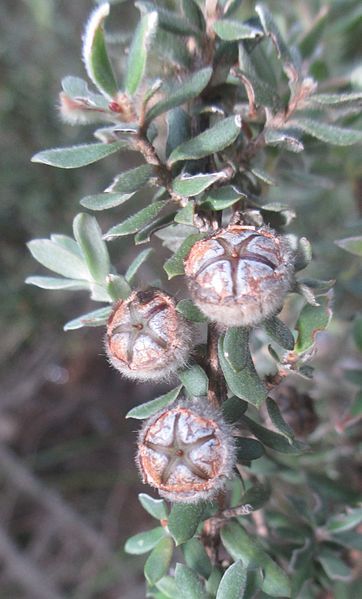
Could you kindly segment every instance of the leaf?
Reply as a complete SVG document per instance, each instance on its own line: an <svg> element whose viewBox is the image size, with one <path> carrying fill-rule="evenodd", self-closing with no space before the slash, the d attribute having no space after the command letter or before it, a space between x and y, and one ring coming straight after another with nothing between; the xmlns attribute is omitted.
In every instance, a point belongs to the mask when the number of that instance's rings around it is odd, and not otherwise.
<svg viewBox="0 0 362 599"><path fill-rule="evenodd" d="M243 39L254 39L262 37L264 33L261 27L227 19L222 19L224 20L214 21L213 28L217 35L223 40L227 41L231 41Z"/></svg>
<svg viewBox="0 0 362 599"><path fill-rule="evenodd" d="M155 201L131 216L121 223L111 228L105 235L105 239L111 239L135 233L153 219L162 209L166 203L165 201Z"/></svg>
<svg viewBox="0 0 362 599"><path fill-rule="evenodd" d="M41 264L50 270L65 277L80 280L90 280L89 271L82 257L79 256L51 240L43 239L37 239L29 242L27 245L33 257Z"/></svg>
<svg viewBox="0 0 362 599"><path fill-rule="evenodd" d="M295 440L291 443L283 436L262 426L243 414L240 419L253 434L265 445L276 451L283 453L298 454L305 450L306 446L305 444Z"/></svg>
<svg viewBox="0 0 362 599"><path fill-rule="evenodd" d="M245 194L237 189L233 185L229 185L216 189L210 190L207 194L206 200L202 202L201 207L212 210L223 210L231 206L237 202L241 198L246 196Z"/></svg>
<svg viewBox="0 0 362 599"><path fill-rule="evenodd" d="M362 132L357 130L350 129L339 127L308 118L295 118L289 122L289 125L301 130L311 136L316 138L320 141L334 145L343 146L351 145L362 142Z"/></svg>
<svg viewBox="0 0 362 599"><path fill-rule="evenodd" d="M246 411L248 407L248 403L236 397L231 397L227 399L222 403L222 409L224 417L226 421L232 423L236 423L239 419L242 414Z"/></svg>
<svg viewBox="0 0 362 599"><path fill-rule="evenodd" d="M298 332L298 336L296 341L295 350L298 354L302 354L313 346L317 333L325 329L328 325L332 316L332 311L330 307L328 298L326 296L319 298L319 306L313 306L309 304L305 305L300 314L295 328Z"/></svg>
<svg viewBox="0 0 362 599"><path fill-rule="evenodd" d="M68 169L82 167L96 162L118 151L130 147L127 141L120 141L108 144L100 143L85 144L64 148L58 148L42 151L36 154L31 158L32 162L41 163L60 168Z"/></svg>
<svg viewBox="0 0 362 599"><path fill-rule="evenodd" d="M126 171L117 176L109 187L105 192L112 193L131 194L146 186L150 179L156 175L154 166L149 164L142 164L142 165Z"/></svg>
<svg viewBox="0 0 362 599"><path fill-rule="evenodd" d="M198 397L207 395L209 383L208 378L204 370L198 365L196 364L183 370L178 372L178 376L182 383L185 387L187 392L191 397L195 396Z"/></svg>
<svg viewBox="0 0 362 599"><path fill-rule="evenodd" d="M148 123L161 114L179 106L194 98L198 97L207 85L212 75L212 67L208 67L193 74L180 85L171 89L167 94L165 98L153 106L148 112L146 116L146 122Z"/></svg>
<svg viewBox="0 0 362 599"><path fill-rule="evenodd" d="M223 354L231 368L238 372L239 371L247 366L248 360L250 360L249 339L249 329L240 327L231 327L225 332L223 343Z"/></svg>
<svg viewBox="0 0 362 599"><path fill-rule="evenodd" d="M160 27L172 33L182 35L195 35L200 33L198 29L194 24L177 13L155 5L151 2L142 0L137 3L140 8L149 11L157 10L158 18Z"/></svg>
<svg viewBox="0 0 362 599"><path fill-rule="evenodd" d="M86 68L88 76L101 92L111 99L117 93L118 88L107 52L104 36L104 24L105 18L109 15L110 7L109 3L102 3L99 7L94 10L91 15L86 27L83 39L83 58Z"/></svg>
<svg viewBox="0 0 362 599"><path fill-rule="evenodd" d="M88 313L81 316L66 323L63 327L65 331L73 330L88 326L92 327L101 326L105 325L112 311L112 307L104 307Z"/></svg>
<svg viewBox="0 0 362 599"><path fill-rule="evenodd" d="M68 279L55 277L35 276L31 276L26 278L25 283L34 285L40 288L50 290L78 290L89 289L90 285L89 281L85 281L73 279Z"/></svg>
<svg viewBox="0 0 362 599"><path fill-rule="evenodd" d="M125 274L125 278L128 283L132 283L138 271L141 267L147 260L153 252L153 248L147 248L139 253L137 257L132 261L127 270Z"/></svg>
<svg viewBox="0 0 362 599"><path fill-rule="evenodd" d="M66 250L72 253L81 258L83 257L81 250L79 246L75 240L71 237L66 235L56 234L51 234L50 237L51 241L62 247Z"/></svg>
<svg viewBox="0 0 362 599"><path fill-rule="evenodd" d="M80 213L75 218L73 222L73 230L74 236L81 249L90 273L95 281L101 284L105 282L107 276L110 270L110 263L108 251L105 243L102 238L101 230L95 218L85 213Z"/></svg>
<svg viewBox="0 0 362 599"><path fill-rule="evenodd" d="M169 536L161 539L152 551L147 560L144 567L144 571L145 577L149 584L153 585L167 574L171 563L173 552L173 541Z"/></svg>
<svg viewBox="0 0 362 599"><path fill-rule="evenodd" d="M206 579L210 576L212 568L210 560L205 550L204 546L197 538L192 538L184 544L182 548L186 564L188 566Z"/></svg>
<svg viewBox="0 0 362 599"><path fill-rule="evenodd" d="M174 219L177 223L188 225L192 226L194 222L195 208L195 203L191 200L190 200L185 207L178 211Z"/></svg>
<svg viewBox="0 0 362 599"><path fill-rule="evenodd" d="M170 599L179 599L179 595L174 577L169 576L165 576L159 580L156 584L157 589L163 593L163 597Z"/></svg>
<svg viewBox="0 0 362 599"><path fill-rule="evenodd" d="M200 580L195 572L191 569L183 564L177 563L176 566L176 571L175 575L176 583L181 599L208 599L207 594Z"/></svg>
<svg viewBox="0 0 362 599"><path fill-rule="evenodd" d="M193 537L201 521L205 506L204 502L194 504L174 503L171 510L168 521L168 528L177 546L187 541Z"/></svg>
<svg viewBox="0 0 362 599"><path fill-rule="evenodd" d="M152 234L157 233L162 230L171 222L172 222L176 213L172 212L165 215L162 215L152 220L143 227L137 233L134 238L135 245L138 245L149 242Z"/></svg>
<svg viewBox="0 0 362 599"><path fill-rule="evenodd" d="M123 275L117 275L109 274L107 278L107 291L110 297L113 301L117 301L121 299L127 299L131 292L131 288Z"/></svg>
<svg viewBox="0 0 362 599"><path fill-rule="evenodd" d="M239 115L229 117L218 122L209 129L190 140L185 142L173 150L168 160L168 164L171 165L181 160L193 160L201 158L220 151L232 144L237 138L241 129L241 120Z"/></svg>
<svg viewBox="0 0 362 599"><path fill-rule="evenodd" d="M273 146L280 147L286 150L294 153L298 153L304 150L304 147L302 143L289 129L272 129L266 127L264 135L266 144Z"/></svg>
<svg viewBox="0 0 362 599"><path fill-rule="evenodd" d="M166 520L168 515L166 504L163 499L155 499L148 495L144 493L139 493L138 498L142 506L150 515L159 520Z"/></svg>
<svg viewBox="0 0 362 599"><path fill-rule="evenodd" d="M260 78L254 65L251 55L247 51L243 43L239 43L238 53L239 69L234 68L232 72L239 82L240 80L245 88L249 101L249 103L258 106L266 106L271 108L274 110L281 108L281 101L275 89L264 79Z"/></svg>
<svg viewBox="0 0 362 599"><path fill-rule="evenodd" d="M243 462L249 462L258 459L263 456L265 452L262 444L258 441L254 439L250 438L236 437L235 442L237 453L237 460Z"/></svg>
<svg viewBox="0 0 362 599"><path fill-rule="evenodd" d="M265 183L272 186L276 186L277 184L276 180L268 173L263 170L259 168L251 168L251 172L255 175L254 176L261 180Z"/></svg>
<svg viewBox="0 0 362 599"><path fill-rule="evenodd" d="M209 173L194 175L182 175L174 179L172 185L173 191L181 196L188 197L196 196L201 193L215 182L225 177L224 173L220 172L221 173Z"/></svg>
<svg viewBox="0 0 362 599"><path fill-rule="evenodd" d="M257 483L251 487L242 495L241 500L241 504L246 507L247 505L250 512L256 511L262 508L269 499L270 498L271 490L270 486L268 484L264 485Z"/></svg>
<svg viewBox="0 0 362 599"><path fill-rule="evenodd" d="M195 234L192 234L187 237L176 252L166 261L163 267L168 276L169 279L173 278L174 276L183 275L185 271L184 270L184 260L190 252L192 246L199 240L204 236L199 233Z"/></svg>
<svg viewBox="0 0 362 599"><path fill-rule="evenodd" d="M267 395L267 390L257 374L250 355L247 358L246 366L238 372L231 367L224 354L224 349L223 345L224 341L223 337L219 337L219 361L227 383L232 393L235 395L257 407L259 407L265 399Z"/></svg>
<svg viewBox="0 0 362 599"><path fill-rule="evenodd" d="M349 508L346 514L340 514L336 516L333 516L327 521L326 528L330 533L335 534L343 533L352 529L359 525L362 521L362 508L357 508L355 509Z"/></svg>
<svg viewBox="0 0 362 599"><path fill-rule="evenodd" d="M315 103L323 105L336 105L348 103L352 103L356 102L359 104L362 100L362 92L356 92L352 93L330 94L316 94L309 97L309 102Z"/></svg>
<svg viewBox="0 0 362 599"><path fill-rule="evenodd" d="M177 398L182 388L182 385L179 386L165 394L153 400L143 404L134 407L127 413L126 418L143 419L149 418L165 407L173 403Z"/></svg>
<svg viewBox="0 0 362 599"><path fill-rule="evenodd" d="M140 555L151 551L166 534L164 528L160 526L152 529L148 531L142 532L131 537L126 541L124 548L125 552L129 554L136 555Z"/></svg>
<svg viewBox="0 0 362 599"><path fill-rule="evenodd" d="M253 566L258 566L263 569L264 577L261 587L264 592L274 597L291 597L290 583L287 576L284 572L270 557L262 548L258 541L248 535L239 523L235 522L229 522L221 529L221 537L223 544L234 560L239 560L243 563L244 567Z"/></svg>
<svg viewBox="0 0 362 599"><path fill-rule="evenodd" d="M78 77L70 76L66 76L61 82L62 88L66 95L71 98L76 100L80 98L84 98L90 101L95 106L107 110L109 105L108 101L102 94L94 93L89 90L87 82L82 79Z"/></svg>
<svg viewBox="0 0 362 599"><path fill-rule="evenodd" d="M272 398L268 397L266 403L268 414L273 424L276 428L288 441L288 442L293 443L294 439L294 431L285 421L276 402Z"/></svg>
<svg viewBox="0 0 362 599"><path fill-rule="evenodd" d="M168 158L172 151L191 137L191 122L190 115L180 108L175 108L169 112L166 118L167 128L168 132L166 146L166 157Z"/></svg>
<svg viewBox="0 0 362 599"><path fill-rule="evenodd" d="M331 580L351 580L352 576L352 570L344 562L341 556L335 552L325 548L324 547L317 557L317 559L320 563L323 569L327 575Z"/></svg>
<svg viewBox="0 0 362 599"><path fill-rule="evenodd" d="M176 307L176 310L189 320L195 322L205 322L207 319L201 312L193 303L192 300L184 299L179 301Z"/></svg>
<svg viewBox="0 0 362 599"><path fill-rule="evenodd" d="M130 194L112 193L107 192L98 194L87 196L81 199L80 204L84 207L96 211L100 211L116 207L123 204L131 198L135 194L131 193Z"/></svg>
<svg viewBox="0 0 362 599"><path fill-rule="evenodd" d="M128 57L125 81L125 90L132 96L135 94L145 74L147 59L151 43L156 31L158 20L158 16L156 10L142 16L138 24L134 34Z"/></svg>
<svg viewBox="0 0 362 599"><path fill-rule="evenodd" d="M216 599L243 599L247 581L247 570L241 561L238 560L227 569L224 574L221 581L217 592Z"/></svg>
<svg viewBox="0 0 362 599"><path fill-rule="evenodd" d="M262 325L265 330L270 337L283 348L289 350L293 350L294 346L294 338L290 330L285 323L275 316L264 321Z"/></svg>
<svg viewBox="0 0 362 599"><path fill-rule="evenodd" d="M356 237L351 237L338 240L335 241L336 245L344 250L357 256L362 257L362 236L354 236Z"/></svg>

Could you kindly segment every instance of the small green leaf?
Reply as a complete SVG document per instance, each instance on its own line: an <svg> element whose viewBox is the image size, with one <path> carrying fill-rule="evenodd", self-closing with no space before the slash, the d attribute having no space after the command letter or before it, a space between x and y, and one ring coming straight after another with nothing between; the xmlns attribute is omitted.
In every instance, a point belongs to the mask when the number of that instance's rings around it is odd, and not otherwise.
<svg viewBox="0 0 362 599"><path fill-rule="evenodd" d="M196 504L189 504L177 503L173 504L168 521L168 528L177 546L184 543L193 537L201 521L205 507L204 503L201 502Z"/></svg>
<svg viewBox="0 0 362 599"><path fill-rule="evenodd" d="M70 169L88 165L98 161L118 151L130 147L127 141L120 141L108 144L102 143L83 144L66 148L59 148L42 151L33 156L32 162L41 163L60 168Z"/></svg>
<svg viewBox="0 0 362 599"><path fill-rule="evenodd" d="M146 186L150 179L155 176L155 169L153 165L147 164L142 164L142 165L126 171L115 177L113 182L106 191L109 193L131 194Z"/></svg>
<svg viewBox="0 0 362 599"><path fill-rule="evenodd" d="M257 69L253 62L252 57L245 47L243 43L240 43L238 49L239 69L233 69L234 74L239 82L243 84L246 90L250 102L251 101L257 106L266 106L276 110L282 107L281 100L275 90L264 78L260 78L257 72Z"/></svg>
<svg viewBox="0 0 362 599"><path fill-rule="evenodd" d="M223 576L217 592L216 599L243 599L246 588L247 578L247 570L241 561L237 561L229 567Z"/></svg>
<svg viewBox="0 0 362 599"><path fill-rule="evenodd" d="M290 80L295 81L298 77L298 72L291 53L288 47L283 39L271 13L265 5L260 3L256 5L255 9L259 17L266 35L269 35L277 51L278 56L281 60L283 64L283 68Z"/></svg>
<svg viewBox="0 0 362 599"><path fill-rule="evenodd" d="M157 581L156 585L157 589L163 593L161 599L179 599L179 595L178 590L176 584L175 578L171 576L165 576L158 581Z"/></svg>
<svg viewBox="0 0 362 599"><path fill-rule="evenodd" d="M209 173L193 175L181 175L173 180L173 191L181 196L188 197L196 196L212 185L216 181L224 177L224 175L221 171L220 173Z"/></svg>
<svg viewBox="0 0 362 599"><path fill-rule="evenodd" d="M242 414L246 411L248 407L248 403L236 397L231 397L227 399L222 403L222 409L225 420L231 423L236 423L239 419Z"/></svg>
<svg viewBox="0 0 362 599"><path fill-rule="evenodd" d="M84 98L91 101L94 106L107 110L108 108L109 102L102 94L94 93L89 90L87 82L82 79L78 77L68 76L63 78L61 82L62 88L66 95L74 99Z"/></svg>
<svg viewBox="0 0 362 599"><path fill-rule="evenodd" d="M256 177L265 183L271 186L276 186L277 184L276 180L268 173L263 170L259 168L251 168L251 171L254 175Z"/></svg>
<svg viewBox="0 0 362 599"><path fill-rule="evenodd" d="M335 241L336 245L346 251L357 256L362 257L362 236L351 237L342 239Z"/></svg>
<svg viewBox="0 0 362 599"><path fill-rule="evenodd" d="M338 553L324 547L317 557L317 559L320 563L323 569L327 575L331 580L351 580L352 576L352 570L345 563L342 558Z"/></svg>
<svg viewBox="0 0 362 599"><path fill-rule="evenodd" d="M246 568L249 566L258 566L262 568L264 575L263 583L261 587L264 592L274 597L291 597L290 583L287 576L283 571L270 557L262 548L258 541L248 535L239 523L235 522L230 522L225 525L221 531L221 536L223 544L234 560L240 560Z"/></svg>
<svg viewBox="0 0 362 599"><path fill-rule="evenodd" d="M251 487L242 495L241 500L241 504L245 506L249 506L250 512L260 510L270 498L271 490L270 486L268 484L264 485L257 483Z"/></svg>
<svg viewBox="0 0 362 599"><path fill-rule="evenodd" d="M146 115L146 122L149 122L161 114L177 107L196 97L198 97L210 80L212 73L212 67L208 67L193 74L188 79L183 81L182 84L169 90L165 98L152 107Z"/></svg>
<svg viewBox="0 0 362 599"><path fill-rule="evenodd" d="M246 196L245 194L237 189L233 185L229 185L216 189L210 190L207 194L206 200L202 202L201 207L212 210L223 210L231 206L237 202L241 198Z"/></svg>
<svg viewBox="0 0 362 599"><path fill-rule="evenodd" d="M149 256L153 253L153 248L147 248L138 254L138 256L132 261L127 270L125 274L125 278L128 283L132 283L138 271L144 263L148 260Z"/></svg>
<svg viewBox="0 0 362 599"><path fill-rule="evenodd" d="M178 376L182 383L185 387L188 394L192 397L206 396L208 391L208 387L209 383L208 378L204 370L198 365L196 364L183 370L178 372Z"/></svg>
<svg viewBox="0 0 362 599"><path fill-rule="evenodd" d="M239 417L240 419L253 434L265 445L276 451L283 453L298 454L305 450L306 446L304 443L295 440L291 443L283 436L262 426L254 421L244 414Z"/></svg>
<svg viewBox="0 0 362 599"><path fill-rule="evenodd" d="M192 538L183 545L182 548L186 564L188 566L202 576L207 579L211 574L212 566L209 558L206 552L203 544L196 538Z"/></svg>
<svg viewBox="0 0 362 599"><path fill-rule="evenodd" d="M328 298L326 296L319 298L319 306L314 306L309 304L305 305L300 314L295 328L298 332L298 336L296 341L295 350L299 355L311 348L315 342L316 335L327 327L332 317L332 311L330 307Z"/></svg>
<svg viewBox="0 0 362 599"><path fill-rule="evenodd" d="M175 576L176 582L180 596L184 599L208 599L207 594L199 578L195 572L190 568L182 564L177 563Z"/></svg>
<svg viewBox="0 0 362 599"><path fill-rule="evenodd" d="M176 310L179 312L186 318L191 321L196 322L205 322L206 318L192 301L187 299L184 299L177 303Z"/></svg>
<svg viewBox="0 0 362 599"><path fill-rule="evenodd" d="M107 247L102 238L101 230L95 218L85 213L80 213L75 218L73 222L73 230L74 236L81 249L90 273L96 282L103 284L110 270L110 262Z"/></svg>
<svg viewBox="0 0 362 599"><path fill-rule="evenodd" d="M145 577L149 584L153 585L167 574L171 563L174 547L172 538L166 537L161 539L152 551L147 560L144 567L144 571Z"/></svg>
<svg viewBox="0 0 362 599"><path fill-rule="evenodd" d="M213 25L213 29L220 38L225 41L231 41L243 39L254 39L262 37L264 33L261 27L256 26L245 23L240 22L227 19L216 21Z"/></svg>
<svg viewBox="0 0 362 599"><path fill-rule="evenodd" d="M163 520L167 519L168 514L166 504L163 499L155 499L148 495L144 493L140 493L138 496L139 501L143 507L150 515L159 520Z"/></svg>
<svg viewBox="0 0 362 599"><path fill-rule="evenodd" d="M134 555L140 555L148 552L152 550L166 534L163 527L157 527L148 531L142 532L131 537L126 541L124 548L125 552Z"/></svg>
<svg viewBox="0 0 362 599"><path fill-rule="evenodd" d="M206 587L206 591L213 597L216 595L219 585L223 575L223 570L219 567L213 567L212 571L210 576L206 582L205 587Z"/></svg>
<svg viewBox="0 0 362 599"><path fill-rule="evenodd" d="M313 103L324 105L337 105L356 102L360 104L362 100L362 92L356 92L352 93L330 94L317 94L310 96L309 101Z"/></svg>
<svg viewBox="0 0 362 599"><path fill-rule="evenodd" d="M305 149L302 143L296 136L294 130L293 132L288 129L283 129L281 128L277 129L265 128L265 141L267 145L279 147L297 154Z"/></svg>
<svg viewBox="0 0 362 599"><path fill-rule="evenodd" d="M110 297L113 301L117 301L121 299L127 299L131 292L131 288L124 276L120 275L109 274L107 278L107 291Z"/></svg>
<svg viewBox="0 0 362 599"><path fill-rule="evenodd" d="M26 278L25 283L34 285L40 288L50 290L81 290L90 288L90 282L81 280L60 278L56 277L35 276L31 276Z"/></svg>
<svg viewBox="0 0 362 599"><path fill-rule="evenodd" d="M192 234L187 237L176 252L166 261L163 268L167 274L169 279L173 278L174 276L183 275L185 271L184 270L184 260L190 252L192 246L199 240L204 236L198 233L196 234Z"/></svg>
<svg viewBox="0 0 362 599"><path fill-rule="evenodd" d="M352 529L359 525L362 521L362 508L357 508L355 509L349 508L346 514L341 514L336 516L332 516L328 521L326 527L329 532L333 534L338 534Z"/></svg>
<svg viewBox="0 0 362 599"><path fill-rule="evenodd" d="M193 160L201 158L220 151L224 149L233 143L239 135L241 128L241 120L238 115L229 117L218 122L209 129L190 140L185 142L173 150L168 160L169 166L181 160Z"/></svg>
<svg viewBox="0 0 362 599"><path fill-rule="evenodd" d="M240 327L231 327L225 332L223 343L223 354L231 368L232 368L237 372L245 368L250 360L249 339L249 329Z"/></svg>
<svg viewBox="0 0 362 599"><path fill-rule="evenodd" d="M31 241L27 244L32 256L42 265L56 273L65 277L80 280L90 280L90 275L83 258L62 246L51 240L43 239L37 239Z"/></svg>
<svg viewBox="0 0 362 599"><path fill-rule="evenodd" d="M135 194L131 193L129 194L113 193L105 192L107 193L102 193L88 196L84 197L80 202L81 205L86 208L95 211L100 211L108 209L119 206L123 204L131 198Z"/></svg>
<svg viewBox="0 0 362 599"><path fill-rule="evenodd" d="M250 354L248 355L245 367L238 371L235 370L229 363L224 354L224 340L222 336L219 339L219 358L221 367L228 385L233 394L257 407L267 398L267 390L258 375L253 364Z"/></svg>
<svg viewBox="0 0 362 599"><path fill-rule="evenodd" d="M265 452L262 444L258 441L252 438L236 437L235 442L237 453L237 460L243 462L249 462L258 459L263 456Z"/></svg>
<svg viewBox="0 0 362 599"><path fill-rule="evenodd" d="M167 128L166 156L168 158L173 150L189 139L191 135L191 122L190 115L180 108L175 108L168 113L166 118Z"/></svg>
<svg viewBox="0 0 362 599"><path fill-rule="evenodd" d="M86 68L89 77L102 93L111 98L117 93L118 88L107 52L104 36L104 24L105 18L109 15L110 7L109 3L103 3L93 11L87 24L83 40L83 58Z"/></svg>
<svg viewBox="0 0 362 599"><path fill-rule="evenodd" d="M185 35L195 35L200 33L197 27L191 22L177 13L155 5L151 2L139 0L137 4L143 10L150 11L157 10L158 19L160 27L174 34Z"/></svg>
<svg viewBox="0 0 362 599"><path fill-rule="evenodd" d="M278 344L285 349L289 350L293 350L294 346L294 338L290 330L284 322L274 316L264 321L262 325L269 336Z"/></svg>
<svg viewBox="0 0 362 599"><path fill-rule="evenodd" d="M280 433L292 444L294 440L294 432L290 426L286 423L284 419L276 402L272 398L268 397L266 403L268 414L273 424Z"/></svg>
<svg viewBox="0 0 362 599"><path fill-rule="evenodd" d="M155 34L158 22L158 18L156 10L142 16L135 31L129 52L127 66L125 82L125 90L132 96L135 94L145 74L147 59L152 41Z"/></svg>
<svg viewBox="0 0 362 599"><path fill-rule="evenodd" d="M127 413L126 418L143 419L149 418L165 407L173 403L177 398L182 388L182 385L179 386L165 394L153 400L143 404L134 407Z"/></svg>
<svg viewBox="0 0 362 599"><path fill-rule="evenodd" d="M111 228L105 235L105 239L111 239L135 233L152 220L162 209L166 203L165 201L155 201L131 216L121 223Z"/></svg>
<svg viewBox="0 0 362 599"><path fill-rule="evenodd" d="M90 326L88 327L104 326L106 323L112 311L112 307L104 307L88 313L70 321L64 325L64 331L74 330L80 328Z"/></svg>
<svg viewBox="0 0 362 599"><path fill-rule="evenodd" d="M362 142L362 132L357 130L349 129L327 124L320 121L307 118L296 118L289 122L290 126L297 128L323 142L340 146L347 146Z"/></svg>
<svg viewBox="0 0 362 599"><path fill-rule="evenodd" d="M195 208L195 203L191 200L190 200L185 207L178 211L174 219L177 223L188 225L192 226L194 222Z"/></svg>

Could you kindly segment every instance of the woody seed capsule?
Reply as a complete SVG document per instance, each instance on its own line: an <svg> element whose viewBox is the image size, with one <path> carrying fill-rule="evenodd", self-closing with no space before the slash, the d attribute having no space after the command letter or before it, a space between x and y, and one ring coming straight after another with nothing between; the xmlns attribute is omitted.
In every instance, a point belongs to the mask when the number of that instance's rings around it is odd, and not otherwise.
<svg viewBox="0 0 362 599"><path fill-rule="evenodd" d="M126 299L116 304L108 322L106 340L106 350L110 361L116 369L126 376L133 379L161 379L185 363L191 346L191 332L187 321L177 312L174 299L165 292L155 288L151 288L145 291L135 291Z"/></svg>
<svg viewBox="0 0 362 599"><path fill-rule="evenodd" d="M286 239L267 227L261 227L238 225L231 226L195 243L185 261L185 270L189 288L195 303L211 320L226 326L246 326L255 325L277 312L282 306L285 296L290 289L294 259L292 251Z"/></svg>
<svg viewBox="0 0 362 599"><path fill-rule="evenodd" d="M231 477L235 463L235 447L231 429L218 412L210 408L208 403L203 400L181 402L156 414L146 422L139 435L137 461L144 482L156 488L162 496L173 502L192 503L212 498L217 492L224 488L227 479Z"/></svg>

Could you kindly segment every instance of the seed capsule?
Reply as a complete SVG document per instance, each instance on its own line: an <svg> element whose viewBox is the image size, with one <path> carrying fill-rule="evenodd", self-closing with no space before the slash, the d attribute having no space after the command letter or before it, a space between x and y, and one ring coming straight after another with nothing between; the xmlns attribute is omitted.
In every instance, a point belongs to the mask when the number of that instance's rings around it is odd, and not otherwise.
<svg viewBox="0 0 362 599"><path fill-rule="evenodd" d="M248 326L257 324L266 318L276 313L282 306L284 298L290 288L293 271L293 253L287 241L270 228L239 225L232 225L207 238L203 239L195 243L185 261L185 270L190 291L197 306L212 320L226 326Z"/></svg>
<svg viewBox="0 0 362 599"><path fill-rule="evenodd" d="M205 400L195 400L182 402L157 414L146 422L139 435L137 461L144 482L158 489L160 494L169 500L175 502L192 503L211 498L224 487L227 479L231 477L235 463L235 447L231 429L218 412L210 408Z"/></svg>
<svg viewBox="0 0 362 599"><path fill-rule="evenodd" d="M191 346L191 330L186 320L177 312L174 299L165 292L155 288L151 288L145 291L135 291L126 299L116 304L107 324L106 350L111 363L125 376L135 379L161 379L185 363Z"/></svg>

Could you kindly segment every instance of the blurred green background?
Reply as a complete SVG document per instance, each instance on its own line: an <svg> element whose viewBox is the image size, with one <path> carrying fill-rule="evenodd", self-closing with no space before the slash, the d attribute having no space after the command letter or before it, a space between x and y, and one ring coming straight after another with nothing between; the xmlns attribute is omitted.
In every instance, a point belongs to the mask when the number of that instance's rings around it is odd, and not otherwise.
<svg viewBox="0 0 362 599"><path fill-rule="evenodd" d="M80 197L102 190L121 169L114 157L80 170L64 171L30 163L31 156L40 149L92 140L91 128L75 129L61 124L56 107L61 78L69 74L85 77L80 56L82 27L94 3L88 0L2 0L0 7L0 119L1 193L0 216L1 303L0 484L0 596L5 599L75 598L140 599L144 596L140 562L121 552L125 537L148 525L147 516L138 505L137 494L142 488L132 459L135 451L135 424L123 418L132 405L155 396L155 387L137 386L122 380L105 362L100 329L62 332L64 322L94 307L85 293L52 293L23 285L24 278L40 271L27 251L26 242L35 237L48 237L50 231L69 234ZM343 419L344 412L357 391L355 383L345 380L345 372L361 365L354 340L355 316L361 305L362 286L359 259L339 249L332 240L357 234L362 212L362 173L357 149L328 150L315 142L309 154L301 158L301 169L310 169L320 179L295 181L273 190L271 198L290 202L300 216L293 228L314 241L315 261L309 274L325 279L336 278L335 305L336 317L328 332L320 336L319 370L311 394L322 403L328 399L332 424ZM322 38L323 55L313 61L312 72L322 85L328 75L347 79L348 73L357 67L361 58L362 12L358 1L304 2L287 3L277 0L268 4L290 22L297 17L301 19L300 29L311 21L322 5L329 5L330 13ZM138 15L131 1L115 7L115 24L111 26L111 52L119 69L125 59L116 42L126 42ZM127 241L114 247L114 258L121 271L133 250ZM102 217L101 224L107 228L115 213ZM353 428L346 433L352 443L359 441ZM132 158L124 156L121 168L130 167ZM146 278L154 274L151 264Z"/></svg>

